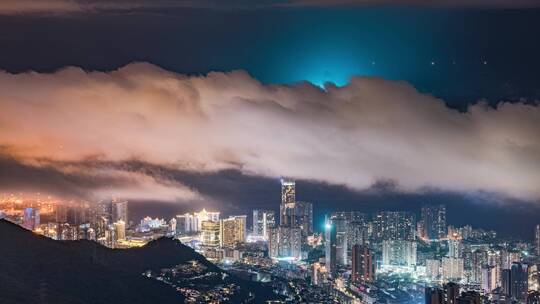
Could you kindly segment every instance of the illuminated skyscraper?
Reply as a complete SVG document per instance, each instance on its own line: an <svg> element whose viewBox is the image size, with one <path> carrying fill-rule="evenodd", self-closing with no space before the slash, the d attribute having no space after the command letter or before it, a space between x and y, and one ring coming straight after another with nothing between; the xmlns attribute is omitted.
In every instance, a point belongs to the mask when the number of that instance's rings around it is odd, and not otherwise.
<svg viewBox="0 0 540 304"><path fill-rule="evenodd" d="M540 291L540 265L538 264L533 264L528 266L528 291Z"/></svg>
<svg viewBox="0 0 540 304"><path fill-rule="evenodd" d="M518 300L522 301L526 300L528 289L528 265L523 263L518 262L512 264L510 277L511 279L511 296Z"/></svg>
<svg viewBox="0 0 540 304"><path fill-rule="evenodd" d="M441 261L437 259L426 259L426 277L430 279L431 280L437 280L440 278L441 272Z"/></svg>
<svg viewBox="0 0 540 304"><path fill-rule="evenodd" d="M271 228L269 230L269 241L268 245L269 249L269 256L272 258L290 258L297 259L301 258L301 250L302 242L301 229L282 226Z"/></svg>
<svg viewBox="0 0 540 304"><path fill-rule="evenodd" d="M110 203L112 204L111 208L112 212L112 222L114 222L123 221L127 226L128 222L128 202L126 201L120 201L114 200Z"/></svg>
<svg viewBox="0 0 540 304"><path fill-rule="evenodd" d="M449 240L448 243L448 252L447 256L453 258L461 258L462 256L462 244L460 240Z"/></svg>
<svg viewBox="0 0 540 304"><path fill-rule="evenodd" d="M204 246L207 246L216 247L220 245L220 223L217 221L210 221L206 220L201 222L201 241Z"/></svg>
<svg viewBox="0 0 540 304"><path fill-rule="evenodd" d="M253 234L256 236L261 237L267 241L269 237L269 229L276 225L275 218L275 212L270 210L253 210Z"/></svg>
<svg viewBox="0 0 540 304"><path fill-rule="evenodd" d="M176 235L182 235L198 231L197 219L196 219L194 215L189 213L185 213L185 214L176 216Z"/></svg>
<svg viewBox="0 0 540 304"><path fill-rule="evenodd" d="M237 244L245 242L246 234L246 215L240 216L232 216L226 219L222 219L220 222L220 245L223 247L232 247Z"/></svg>
<svg viewBox="0 0 540 304"><path fill-rule="evenodd" d="M201 231L202 227L202 222L206 221L219 222L220 216L220 212L209 212L205 210L207 209L203 209L202 211L194 213L194 217L196 230L194 231Z"/></svg>
<svg viewBox="0 0 540 304"><path fill-rule="evenodd" d="M442 276L444 280L449 281L460 281L463 277L464 266L463 259L459 258L443 257L441 261L442 267Z"/></svg>
<svg viewBox="0 0 540 304"><path fill-rule="evenodd" d="M325 249L326 269L330 277L335 277L336 273L337 259L337 240L336 227L331 221L327 220L325 226Z"/></svg>
<svg viewBox="0 0 540 304"><path fill-rule="evenodd" d="M431 205L423 207L421 212L423 232L423 237L430 240L439 240L447 236L446 217L446 209L445 205Z"/></svg>
<svg viewBox="0 0 540 304"><path fill-rule="evenodd" d="M460 286L454 282L450 282L444 285L444 303L449 304L457 304L457 300L459 296L459 294Z"/></svg>
<svg viewBox="0 0 540 304"><path fill-rule="evenodd" d="M307 237L309 235L313 233L313 205L308 202L299 201L295 203L295 220L296 222L294 226L300 228L302 232L303 237Z"/></svg>
<svg viewBox="0 0 540 304"><path fill-rule="evenodd" d="M443 292L441 289L433 287L426 287L425 290L425 303L428 304L443 304L444 302L444 297Z"/></svg>
<svg viewBox="0 0 540 304"><path fill-rule="evenodd" d="M374 280L375 274L374 258L373 254L369 248L365 245L354 245L352 249L352 270L351 274L353 280L358 281L365 281L369 282Z"/></svg>
<svg viewBox="0 0 540 304"><path fill-rule="evenodd" d="M349 229L350 212L333 212L328 222L332 227L335 231L336 237L336 260L337 264L342 265L348 265L348 254L349 250L348 246L349 244L348 240L349 234Z"/></svg>
<svg viewBox="0 0 540 304"><path fill-rule="evenodd" d="M115 228L116 232L116 240L125 240L126 236L126 225L124 221L120 220L121 221L118 221L113 224Z"/></svg>
<svg viewBox="0 0 540 304"><path fill-rule="evenodd" d="M294 226L296 194L295 183L294 181L285 179L281 179L281 193L280 216L280 226Z"/></svg>
<svg viewBox="0 0 540 304"><path fill-rule="evenodd" d="M376 213L373 219L373 230L372 237L374 241L379 242L386 240L407 240L411 241L415 240L416 221L414 213L402 211L385 211Z"/></svg>
<svg viewBox="0 0 540 304"><path fill-rule="evenodd" d="M486 265L482 267L482 282L481 286L485 293L491 293L497 286L498 279L497 272L497 267L493 266Z"/></svg>
<svg viewBox="0 0 540 304"><path fill-rule="evenodd" d="M536 255L539 256L540 256L540 225L536 225L535 230L535 243Z"/></svg>

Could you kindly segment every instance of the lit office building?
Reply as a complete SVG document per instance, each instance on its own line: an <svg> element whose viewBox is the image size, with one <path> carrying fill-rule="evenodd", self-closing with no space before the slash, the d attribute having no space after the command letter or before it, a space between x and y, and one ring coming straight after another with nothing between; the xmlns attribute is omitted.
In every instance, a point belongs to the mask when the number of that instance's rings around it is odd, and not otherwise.
<svg viewBox="0 0 540 304"><path fill-rule="evenodd" d="M447 236L446 217L446 209L445 205L431 205L422 207L421 214L421 218L423 230L422 237L429 240L439 240L444 238Z"/></svg>
<svg viewBox="0 0 540 304"><path fill-rule="evenodd" d="M232 247L237 244L245 242L246 236L246 215L240 216L232 216L226 219L222 219L220 222L220 245L223 247Z"/></svg>
<svg viewBox="0 0 540 304"><path fill-rule="evenodd" d="M352 269L351 276L354 281L369 282L374 280L375 276L375 272L374 257L371 251L368 246L355 244L352 249Z"/></svg>
<svg viewBox="0 0 540 304"><path fill-rule="evenodd" d="M275 217L275 212L270 210L253 210L253 235L259 237L263 238L264 240L268 240L269 236L269 229L276 226Z"/></svg>
<svg viewBox="0 0 540 304"><path fill-rule="evenodd" d="M390 266L411 267L415 266L417 257L416 252L416 242L403 240L385 240L382 247L383 259L383 266Z"/></svg>
<svg viewBox="0 0 540 304"><path fill-rule="evenodd" d="M201 224L201 241L204 246L216 247L220 245L220 225L219 221L210 221L206 220L208 221L202 221Z"/></svg>

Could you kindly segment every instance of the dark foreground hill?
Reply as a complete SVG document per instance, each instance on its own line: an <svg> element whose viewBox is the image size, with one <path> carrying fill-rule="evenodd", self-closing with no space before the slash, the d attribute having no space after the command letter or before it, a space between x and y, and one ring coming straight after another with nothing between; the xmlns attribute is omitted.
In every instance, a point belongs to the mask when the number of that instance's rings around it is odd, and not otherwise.
<svg viewBox="0 0 540 304"><path fill-rule="evenodd" d="M72 304L81 303L183 303L185 298L171 286L157 280L143 276L142 273L148 270L158 273L164 268L170 268L193 260L205 266L208 271L221 272L221 270L190 248L175 240L164 238L151 242L144 247L120 250L109 249L91 241L55 241L35 234L5 220L0 220L0 303L44 303L59 304L68 303ZM238 284L247 289L258 289L259 285L238 280Z"/></svg>

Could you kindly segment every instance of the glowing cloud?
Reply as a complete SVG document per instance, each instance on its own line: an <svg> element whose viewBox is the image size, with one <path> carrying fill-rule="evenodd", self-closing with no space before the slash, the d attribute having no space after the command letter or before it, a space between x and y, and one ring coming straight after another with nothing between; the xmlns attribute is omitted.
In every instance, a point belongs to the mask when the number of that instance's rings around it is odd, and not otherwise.
<svg viewBox="0 0 540 304"><path fill-rule="evenodd" d="M15 75L0 72L0 143L5 154L27 163L46 160L52 164L60 162L79 162L89 159L109 161L141 160L152 164L185 170L208 172L225 169L236 169L248 174L274 177L287 176L346 185L355 189L366 189L381 179L396 182L401 191L417 191L430 187L454 191L492 191L520 198L535 199L540 198L540 108L534 105L501 103L495 110L479 102L464 113L447 108L442 101L420 93L407 83L371 78L352 78L350 85L339 87L328 86L324 91L306 82L291 86L265 86L242 71L227 73L211 73L203 77L189 77L165 71L149 64L132 64L116 71L87 73L77 68L68 68L53 74L24 73ZM148 186L146 191L163 186L163 181L137 176L137 180ZM178 185L168 183L163 194L178 195L170 189L178 186L185 195L196 195Z"/></svg>

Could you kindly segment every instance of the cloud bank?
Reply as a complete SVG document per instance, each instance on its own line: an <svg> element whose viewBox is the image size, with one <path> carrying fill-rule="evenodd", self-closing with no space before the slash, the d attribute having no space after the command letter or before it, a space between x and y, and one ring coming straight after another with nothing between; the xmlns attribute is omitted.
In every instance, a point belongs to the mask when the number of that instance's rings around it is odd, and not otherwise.
<svg viewBox="0 0 540 304"><path fill-rule="evenodd" d="M215 172L228 169L238 170L246 174L269 177L285 176L345 185L361 191L381 181L396 183L400 191L414 192L429 188L460 192L477 191L494 192L522 199L537 200L540 195L540 109L537 105L501 103L495 110L481 103L472 106L464 113L447 108L442 100L420 93L407 83L360 77L355 78L345 87L326 86L326 91L305 82L291 86L264 85L244 72L212 73L205 76L191 77L166 71L150 64L138 63L110 72L86 72L76 68L68 68L52 74L27 73L21 74L0 73L0 143L2 154L29 167L40 168L46 166L62 173L92 175L123 180L122 186L92 189L98 194L120 192L127 196L154 195L171 200L178 198L195 199L197 192L163 176L100 166L77 166L78 163L139 161L176 170L200 172Z"/></svg>

